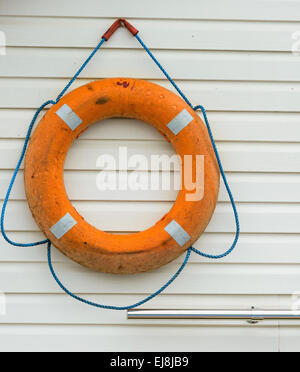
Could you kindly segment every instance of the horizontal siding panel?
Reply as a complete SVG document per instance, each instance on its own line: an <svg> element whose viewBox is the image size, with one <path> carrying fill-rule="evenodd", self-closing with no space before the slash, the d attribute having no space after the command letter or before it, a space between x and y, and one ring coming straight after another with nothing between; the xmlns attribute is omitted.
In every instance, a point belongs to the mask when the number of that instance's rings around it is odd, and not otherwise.
<svg viewBox="0 0 300 372"><path fill-rule="evenodd" d="M282 294L286 295L294 293L297 289L297 284L300 279L299 265L273 265L263 264L259 265L251 264L238 265L234 264L213 265L209 264L190 264L172 286L167 289L165 293L170 294L228 294L261 295L265 294L272 295ZM57 274L67 287L75 293L87 294L115 293L142 294L147 295L154 292L170 279L179 266L173 263L154 271L142 274L127 276L97 273L73 263L56 263L55 268ZM46 263L1 263L0 268L0 274L1 290L6 293L61 293L61 289L52 278Z"/></svg>
<svg viewBox="0 0 300 372"><path fill-rule="evenodd" d="M81 215L95 227L108 231L140 231L150 227L165 214L171 209L172 203L168 202L88 202L80 201L72 203ZM240 203L238 207L241 223L241 230L245 233L300 233L299 222L300 205L296 204L268 204ZM6 228L11 231L39 231L31 216L29 209L25 201L11 201L8 208L6 218ZM227 233L235 231L234 220L230 203L219 203L211 222L207 228L207 232L222 232Z"/></svg>
<svg viewBox="0 0 300 372"><path fill-rule="evenodd" d="M83 305L62 294L49 294L43 295L25 294L8 294L6 297L6 314L0 317L0 324L66 324L107 325L111 324L128 325L139 325L152 326L159 325L176 326L181 325L204 326L223 326L227 325L248 327L246 321L216 321L178 320L180 319L172 320L143 320L141 319L128 321L125 312L121 311L106 311ZM142 307L148 309L163 308L176 309L179 303L182 309L192 309L199 308L203 309L216 308L221 309L228 308L229 304L237 308L247 308L265 306L279 308L280 301L278 296L224 296L220 295L216 296L184 295L161 295ZM95 295L90 297L94 301L118 305L121 303L133 304L141 300L143 296L133 295L109 295ZM277 322L264 322L260 326L268 327Z"/></svg>
<svg viewBox="0 0 300 372"><path fill-rule="evenodd" d="M265 81L295 81L300 82L298 71L300 58L291 53L218 52L174 51L161 50L154 54L165 67L174 79L182 80ZM78 69L84 60L89 56L91 50L44 48L7 48L7 55L0 59L0 77L70 78L75 74L76 65ZM106 50L96 56L81 74L81 78L96 79L94 78L118 77L122 75L145 79L162 79L162 73L143 50ZM120 61L122 61L122 67L120 72Z"/></svg>
<svg viewBox="0 0 300 372"><path fill-rule="evenodd" d="M269 174L240 174L228 174L227 178L229 182L236 201L241 202L300 202L300 175L286 175L282 174L278 175ZM66 172L65 179L69 197L74 200L151 200L156 201L158 200L175 201L177 196L177 191L153 191L149 190L143 191L106 191L100 192L96 185L96 173L92 172L86 172L82 173L76 172ZM220 202L228 201L228 195L223 183L221 183L219 199ZM167 181L169 178L169 174L162 173L161 178ZM180 177L179 172L175 177ZM86 190L84 196L82 190ZM1 172L0 174L0 185L1 183ZM142 172L142 177L146 173Z"/></svg>
<svg viewBox="0 0 300 372"><path fill-rule="evenodd" d="M299 323L297 324L292 325L294 326L287 326L284 324L282 324L279 330L280 338L280 351L284 353L294 353L292 352L299 353L300 351L300 340Z"/></svg>
<svg viewBox="0 0 300 372"><path fill-rule="evenodd" d="M225 170L235 172L286 172L297 173L300 169L300 149L298 144L254 143L238 143L220 142L218 146ZM78 140L73 146L69 152L66 160L65 169L70 170L101 170L97 165L97 160L100 156L105 155L113 156L117 163L118 168L119 150L125 146L128 148L128 169L135 170L136 166L129 162L132 155L143 155L147 161L151 170L151 155L159 156L166 155L170 156L174 155L171 145L166 142L140 141L131 141L130 143L123 141L106 141ZM0 140L0 169L14 169L23 144L22 140L3 140ZM148 170L145 164L141 164L139 170ZM169 170L168 166L163 166L161 170ZM107 170L112 170L107 166Z"/></svg>
<svg viewBox="0 0 300 372"><path fill-rule="evenodd" d="M271 51L290 52L292 42L291 35L299 29L299 24L282 22L241 22L217 20L211 21L188 20L135 19L134 26L141 30L141 35L149 47L157 49L212 50ZM7 35L7 45L15 47L59 47L92 48L98 43L99 38L112 23L112 19L56 18L46 17L42 18L28 17L8 17L0 16L1 28ZM121 48L132 49L140 47L136 40L129 35L125 30L117 32L109 42L104 44L104 48Z"/></svg>
<svg viewBox="0 0 300 372"><path fill-rule="evenodd" d="M267 352L274 352L278 350L278 332L276 328L255 327L188 327L166 327L155 326L151 327L133 326L83 326L53 325L49 326L17 325L1 326L0 332L1 350L5 351L40 352L134 352L196 352L200 350L204 352L230 351L259 352L263 350ZM227 341L230 336L230 342Z"/></svg>
<svg viewBox="0 0 300 372"><path fill-rule="evenodd" d="M222 264L226 263L243 264L300 264L299 234L245 234L241 234L237 248L228 256L219 261L213 261L192 253L190 260L191 263L199 263ZM1 238L0 243L0 262L46 262L47 258L45 248L40 246L27 248L17 248L10 245ZM213 254L221 254L229 247L233 240L233 234L208 233L204 233L198 241L194 245L194 247L206 253ZM27 232L8 232L8 236L14 241L19 242L34 242L44 239L42 233L25 231ZM53 253L53 259L55 262L66 263L70 260L55 249ZM182 261L182 256L176 261L178 264Z"/></svg>
<svg viewBox="0 0 300 372"><path fill-rule="evenodd" d="M300 136L299 115L292 113L253 113L249 112L245 113L233 112L209 112L209 117L214 134L215 139L219 141L244 141L267 142L300 142ZM158 132L150 126L140 121L119 118L115 119L105 120L90 127L89 130L84 132L80 139L128 140L164 140ZM29 124L34 114L34 110L30 109L25 110L21 110L0 109L0 122L3 123L0 127L0 138L24 138L26 134Z"/></svg>
<svg viewBox="0 0 300 372"><path fill-rule="evenodd" d="M236 173L228 173L227 177L236 201L241 202L271 202L275 203L290 202L295 202L300 203L300 174L290 174ZM97 186L96 182L98 171L65 171L64 176L66 187L70 200L109 201L175 201L177 196L178 191L173 189L155 191L150 189L149 182L144 182L146 190L112 190L100 191ZM16 180L11 196L11 200L25 200L25 196L23 174L21 171ZM12 175L12 171L6 171L2 170L0 173L0 199L4 199ZM180 172L168 174L164 172L160 174L160 179L167 183L170 179L173 186L174 178L180 178ZM218 200L222 202L228 201L228 195L222 181ZM145 177L146 181L151 179L151 174L143 171L139 172L141 178ZM103 171L103 174L109 175L115 173ZM122 183L126 188L126 182ZM130 177L130 173L126 174Z"/></svg>
<svg viewBox="0 0 300 372"><path fill-rule="evenodd" d="M260 82L207 82L178 81L179 85L195 104L200 103L205 106L208 110L217 111L242 111L285 112L300 112L300 83ZM19 78L0 78L0 108L36 108L49 99L57 97L58 93L64 88L69 80L63 79ZM73 88L86 84L91 81L82 79L74 83ZM165 81L153 81L167 88L172 90L170 84ZM120 76L123 74L119 69ZM126 76L126 70L123 72Z"/></svg>
<svg viewBox="0 0 300 372"><path fill-rule="evenodd" d="M266 20L286 20L300 21L300 5L298 1L290 0L271 0L267 1L259 0L248 0L244 1L236 0L211 0L208 2L204 0L189 0L188 5L183 2L175 2L171 0L165 0L163 3L158 0L154 0L151 2L144 2L142 7L139 0L131 0L129 4L121 0L112 0L110 4L86 0L84 5L78 0L64 0L64 2L57 0L45 3L37 0L27 0L26 3L21 3L17 0L2 0L0 7L0 14L5 15L39 16L94 17L110 17L115 18L120 17L140 18L193 19Z"/></svg>

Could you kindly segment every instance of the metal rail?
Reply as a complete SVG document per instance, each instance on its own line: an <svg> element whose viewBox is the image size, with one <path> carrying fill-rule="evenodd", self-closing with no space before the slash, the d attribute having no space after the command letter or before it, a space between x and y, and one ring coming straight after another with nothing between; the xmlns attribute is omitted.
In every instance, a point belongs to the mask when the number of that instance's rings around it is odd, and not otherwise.
<svg viewBox="0 0 300 372"><path fill-rule="evenodd" d="M258 310L253 308L249 310L178 310L172 309L154 310L138 309L128 310L127 315L129 319L170 319L189 320L193 319L204 320L245 320L251 323L256 323L265 320L300 320L300 311L296 310Z"/></svg>

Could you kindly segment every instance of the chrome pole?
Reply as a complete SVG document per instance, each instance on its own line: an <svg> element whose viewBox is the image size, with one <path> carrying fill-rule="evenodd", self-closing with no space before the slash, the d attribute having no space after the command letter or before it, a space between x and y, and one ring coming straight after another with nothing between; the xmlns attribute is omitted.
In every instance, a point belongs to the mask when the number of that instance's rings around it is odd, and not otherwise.
<svg viewBox="0 0 300 372"><path fill-rule="evenodd" d="M300 320L300 311L288 310L258 310L253 308L249 310L182 310L168 309L156 310L138 309L128 310L127 315L128 319L174 319L187 320L191 319L206 320L246 320L250 322L256 322L266 320Z"/></svg>

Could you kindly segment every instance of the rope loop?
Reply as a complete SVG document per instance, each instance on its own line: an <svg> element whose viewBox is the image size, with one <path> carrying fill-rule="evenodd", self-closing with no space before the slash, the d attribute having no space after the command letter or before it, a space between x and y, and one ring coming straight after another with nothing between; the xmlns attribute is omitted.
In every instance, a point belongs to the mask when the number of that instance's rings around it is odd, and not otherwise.
<svg viewBox="0 0 300 372"><path fill-rule="evenodd" d="M44 244L47 244L48 258L48 263L51 274L61 289L67 294L76 300L91 306L103 309L118 310L126 310L138 307L144 304L160 294L175 281L182 272L189 260L192 251L206 258L219 259L229 255L233 250L238 242L240 231L239 217L232 193L229 186L213 136L204 107L200 105L193 107L190 101L170 76L138 35L138 31L126 21L122 19L122 21L129 30L136 38L155 63L187 104L196 111L201 109L213 147L220 170L223 180L231 202L235 218L236 226L236 235L233 243L230 249L221 255L208 255L192 247L187 250L186 256L180 267L172 277L159 289L151 295L147 297L143 300L129 306L117 306L103 305L92 302L82 298L76 295L66 288L62 283L55 272L52 261L51 248L51 243L48 239L32 243L17 243L8 238L4 226L5 215L8 201L18 173L26 152L33 127L41 111L49 105L54 105L58 103L77 78L107 39L104 36L70 81L60 93L55 100L48 100L38 108L29 126L20 156L9 185L2 208L0 226L1 224L1 232L5 240L11 245L19 247L31 247Z"/></svg>
<svg viewBox="0 0 300 372"><path fill-rule="evenodd" d="M234 240L231 246L225 253L218 255L213 255L207 254L196 249L192 247L192 251L206 258L213 259L221 259L229 255L233 251L237 244L239 239L240 233L240 224L237 209L233 195L226 177L220 157L213 135L209 122L205 108L201 104L193 108L196 112L199 108L202 112L204 119L208 132L215 154L217 160L221 175L231 202L234 214L236 226L236 232Z"/></svg>
<svg viewBox="0 0 300 372"><path fill-rule="evenodd" d="M4 239L10 244L17 247L30 247L45 244L48 242L48 239L42 241L31 243L18 243L11 240L7 235L5 231L4 223L7 205L14 184L18 173L26 152L33 127L41 111L47 106L51 104L54 105L56 101L48 100L38 108L30 124L26 135L24 144L22 149L21 154L8 187L8 188L3 204L1 214L1 223L0 221L1 228L1 232Z"/></svg>
<svg viewBox="0 0 300 372"><path fill-rule="evenodd" d="M66 288L62 283L55 272L52 262L51 249L51 242L48 242L48 264L52 275L55 280L59 286L63 291L74 299L85 304L98 308L112 310L127 310L135 308L144 304L148 302L160 294L168 288L177 278L181 273L185 267L189 260L192 248L188 248L185 259L177 271L162 287L152 294L144 299L132 305L126 306L121 306L103 305L98 303L92 302L76 295Z"/></svg>

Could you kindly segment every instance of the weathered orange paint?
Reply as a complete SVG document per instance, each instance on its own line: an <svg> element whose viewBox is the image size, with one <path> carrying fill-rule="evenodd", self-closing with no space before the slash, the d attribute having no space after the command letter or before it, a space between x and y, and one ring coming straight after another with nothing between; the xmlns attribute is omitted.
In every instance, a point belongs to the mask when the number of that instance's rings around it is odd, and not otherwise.
<svg viewBox="0 0 300 372"><path fill-rule="evenodd" d="M130 274L142 272L157 268L177 258L197 240L208 224L214 211L218 196L220 176L218 167L205 125L196 113L179 97L161 86L140 80L116 78L92 82L73 91L67 95L57 104L50 109L37 126L30 142L25 161L25 186L28 202L33 216L42 231L60 251L73 260L87 267L101 272ZM190 202L186 201L186 194L190 192L184 188L179 193L177 199L171 210L151 228L135 234L123 235L109 234L95 228L83 219L69 201L63 180L64 164L67 153L74 140L93 123L112 117L123 117L141 120L152 125L170 141L178 155L205 155L205 189L204 198L200 201ZM164 229L172 220L176 220L191 237L190 241L181 248ZM55 113L66 103L84 121L74 132ZM59 240L50 232L50 228L69 212L78 223ZM176 136L167 128L167 124L179 114L184 108L194 117L193 121Z"/></svg>

